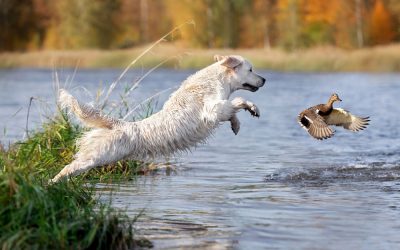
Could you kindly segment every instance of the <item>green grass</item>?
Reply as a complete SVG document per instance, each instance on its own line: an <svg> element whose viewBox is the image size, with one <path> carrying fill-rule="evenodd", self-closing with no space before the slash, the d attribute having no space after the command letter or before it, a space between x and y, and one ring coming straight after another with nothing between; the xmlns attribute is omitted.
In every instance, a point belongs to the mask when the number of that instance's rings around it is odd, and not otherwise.
<svg viewBox="0 0 400 250"><path fill-rule="evenodd" d="M0 246L1 250L16 249L132 249L138 247L152 247L152 243L145 239L137 239L134 234L133 225L136 219L130 218L122 212L112 208L110 204L101 203L94 196L95 189L93 183L100 181L117 181L131 179L138 174L156 170L153 164L146 164L135 161L121 161L111 165L94 169L82 175L73 178L69 181L65 180L58 183L49 185L48 180L55 176L64 166L71 162L76 151L75 143L77 138L83 133L84 129L71 123L65 113L59 111L55 117L44 124L40 130L33 133L25 141L15 143L6 149L0 144ZM128 65L117 80L111 84L102 99L101 110L107 106L109 96L126 72L141 58L141 63L146 62L157 68L159 62L152 57L144 57L166 37L173 33L176 28L142 51L135 51L136 56L128 55L123 51L116 53L108 53L102 60L98 60L99 51L91 51L92 64L102 67L122 61ZM72 65L77 66L77 62L81 56L80 52L74 54L51 52L45 55L40 52L23 57L13 56L9 54L0 54L0 67L7 67L17 65L22 62L36 62L35 66L50 61L54 62L51 57L55 55L64 58L64 66ZM130 114L130 105L128 101L130 90L137 86L135 81L131 86L127 87L120 96L120 100L114 113L118 113L120 118ZM150 100L144 107L142 118L149 116L154 111ZM79 66L87 67L87 62L83 61ZM59 78L54 81L59 85ZM135 60L128 60L134 56Z"/></svg>
<svg viewBox="0 0 400 250"><path fill-rule="evenodd" d="M52 177L65 165L70 162L75 151L75 139L82 133L82 129L76 125L72 125L64 114L60 114L53 120L44 125L42 130L33 134L26 141L13 144L7 150L0 146L0 248L4 250L9 249L111 249L131 249L138 246L145 247L151 247L151 243L144 239L136 240L132 227L135 219L129 218L123 213L114 209L108 204L101 204L94 196L94 186L89 184L91 180L118 178L131 178L140 170L141 164L134 162L121 162L102 170L92 171L84 176L52 185L47 185L48 180Z"/></svg>
<svg viewBox="0 0 400 250"><path fill-rule="evenodd" d="M79 184L67 183L45 187L42 181L18 171L8 171L0 175L0 190L1 194L0 203L0 223L1 227L0 240L2 249L86 249L90 248L97 249L106 249L113 245L117 249L127 249L133 247L135 243L133 236L132 223L126 217L105 205L98 205L92 194L92 191Z"/></svg>

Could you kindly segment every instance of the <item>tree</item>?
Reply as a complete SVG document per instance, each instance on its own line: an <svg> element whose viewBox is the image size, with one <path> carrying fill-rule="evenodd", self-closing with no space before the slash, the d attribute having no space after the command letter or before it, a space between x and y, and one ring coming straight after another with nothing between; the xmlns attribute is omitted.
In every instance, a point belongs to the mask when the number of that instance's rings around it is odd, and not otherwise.
<svg viewBox="0 0 400 250"><path fill-rule="evenodd" d="M388 8L390 11L392 17L394 17L394 27L398 27L395 29L397 41L399 41L400 39L400 1L398 0L389 0Z"/></svg>
<svg viewBox="0 0 400 250"><path fill-rule="evenodd" d="M372 44L376 45L377 44L385 44L393 41L395 37L395 33L393 25L393 21L391 17L390 13L387 9L382 0L376 0L371 16L370 32L370 36Z"/></svg>
<svg viewBox="0 0 400 250"><path fill-rule="evenodd" d="M35 34L39 29L44 28L39 21L41 17L41 13L37 11L34 0L22 0L18 1L12 0L0 0L0 51L5 50L23 50L27 49Z"/></svg>
<svg viewBox="0 0 400 250"><path fill-rule="evenodd" d="M302 3L303 11L303 19L302 35L305 45L310 46L320 44L332 44L333 40L334 26L336 21L336 17L339 10L338 7L338 0L331 1L309 0L303 1Z"/></svg>
<svg viewBox="0 0 400 250"><path fill-rule="evenodd" d="M213 35L213 29L207 29L208 25L212 18L212 13L208 7L207 9L206 0L200 0L196 1L184 0L179 1L173 0L166 0L166 12L172 23L172 26L176 27L182 24L191 20L195 21L195 26L185 26L173 37L176 39L182 39L185 43L189 43L193 46L206 47L210 47L210 43L209 45L208 42ZM203 30L204 32L202 36L198 36L196 32L198 30Z"/></svg>
<svg viewBox="0 0 400 250"><path fill-rule="evenodd" d="M168 12L175 26L179 25L190 20L195 21L194 30L192 26L182 30L182 39L191 43L191 45L211 48L214 47L225 47L230 48L237 47L239 43L239 36L240 22L243 9L248 2L245 0L199 0L195 1L185 0L180 1L170 0L167 3Z"/></svg>
<svg viewBox="0 0 400 250"><path fill-rule="evenodd" d="M57 6L60 17L60 26L61 32L58 32L62 38L63 43L60 47L67 48L103 48L101 49L111 48L116 37L120 31L120 25L117 21L118 14L120 10L120 1L116 0L60 0L60 4Z"/></svg>
<svg viewBox="0 0 400 250"><path fill-rule="evenodd" d="M240 23L239 38L239 46L249 48L259 47L270 48L275 42L275 17L276 9L275 11L276 0L254 0L243 9L243 13L241 17Z"/></svg>
<svg viewBox="0 0 400 250"><path fill-rule="evenodd" d="M333 25L333 44L338 47L350 49L356 46L356 22L355 15L356 11L355 6L355 0L337 0L337 9L335 21ZM360 16L363 18L363 15Z"/></svg>
<svg viewBox="0 0 400 250"><path fill-rule="evenodd" d="M359 48L363 47L364 43L363 28L362 9L363 8L361 0L355 0L355 14L356 18L357 34L357 43Z"/></svg>
<svg viewBox="0 0 400 250"><path fill-rule="evenodd" d="M277 6L277 16L278 28L279 44L288 49L293 50L299 47L301 42L300 41L300 32L301 26L300 0L279 0Z"/></svg>

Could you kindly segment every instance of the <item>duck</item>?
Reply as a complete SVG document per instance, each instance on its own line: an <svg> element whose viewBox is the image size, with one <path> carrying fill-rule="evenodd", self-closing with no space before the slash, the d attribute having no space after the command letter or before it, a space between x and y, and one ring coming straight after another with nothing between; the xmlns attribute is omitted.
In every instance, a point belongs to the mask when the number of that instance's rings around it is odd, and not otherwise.
<svg viewBox="0 0 400 250"><path fill-rule="evenodd" d="M352 114L348 111L340 108L333 108L333 103L342 101L337 94L333 93L326 104L319 104L311 107L301 112L298 116L298 121L301 126L314 138L320 140L331 138L335 132L330 126L331 125L343 127L345 129L355 132L362 130L366 128L370 121L369 117L359 117Z"/></svg>

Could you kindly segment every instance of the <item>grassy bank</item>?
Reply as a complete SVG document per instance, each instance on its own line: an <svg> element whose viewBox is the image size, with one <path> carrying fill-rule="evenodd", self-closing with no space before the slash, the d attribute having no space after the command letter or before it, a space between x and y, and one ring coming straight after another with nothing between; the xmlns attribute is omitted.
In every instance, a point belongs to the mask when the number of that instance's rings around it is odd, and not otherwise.
<svg viewBox="0 0 400 250"><path fill-rule="evenodd" d="M346 50L330 47L322 47L290 52L277 49L242 49L238 50L218 49L206 50L200 49L184 48L170 44L160 44L142 58L134 67L152 67L164 60L171 58L167 62L163 64L164 67L191 68L201 68L211 63L214 54L239 54L248 58L254 63L257 68L284 71L354 71L377 72L400 72L400 44L398 44L353 50ZM53 68L55 65L57 68L74 67L78 65L82 68L120 68L124 67L130 63L132 58L136 58L146 47L145 46L124 50L103 51L97 50L65 51L42 51L23 53L4 53L0 54L0 68L24 67L43 68Z"/></svg>
<svg viewBox="0 0 400 250"><path fill-rule="evenodd" d="M94 170L84 176L75 178L69 182L64 182L54 185L47 185L48 179L53 176L66 164L71 160L75 149L74 142L76 138L83 131L80 127L72 125L64 115L60 114L55 119L44 125L42 131L36 132L26 141L13 144L9 149L0 146L0 248L4 250L9 249L111 249L130 249L140 246L151 246L151 243L145 240L136 239L132 227L135 220L128 217L123 213L112 208L107 204L101 204L94 196L94 187L87 183L94 179L108 178L104 171ZM139 165L130 162L112 166L113 176L130 178L138 169ZM129 165L128 169L125 165Z"/></svg>

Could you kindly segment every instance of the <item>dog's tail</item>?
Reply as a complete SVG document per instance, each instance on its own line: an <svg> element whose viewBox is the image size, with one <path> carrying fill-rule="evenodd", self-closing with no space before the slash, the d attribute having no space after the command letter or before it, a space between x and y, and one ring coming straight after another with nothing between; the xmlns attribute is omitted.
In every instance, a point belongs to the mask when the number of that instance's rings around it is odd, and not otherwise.
<svg viewBox="0 0 400 250"><path fill-rule="evenodd" d="M93 108L89 106L84 104L80 104L77 100L64 89L59 90L58 100L61 109L69 108L69 110L75 114L86 126L94 128L100 128L111 129L117 124L121 123L121 121L101 114L100 111Z"/></svg>

